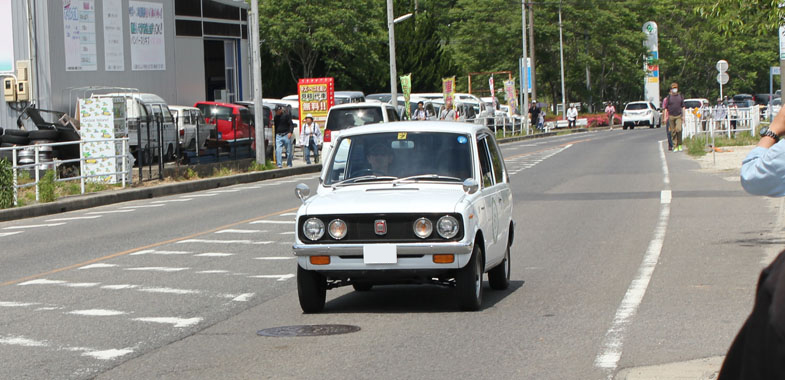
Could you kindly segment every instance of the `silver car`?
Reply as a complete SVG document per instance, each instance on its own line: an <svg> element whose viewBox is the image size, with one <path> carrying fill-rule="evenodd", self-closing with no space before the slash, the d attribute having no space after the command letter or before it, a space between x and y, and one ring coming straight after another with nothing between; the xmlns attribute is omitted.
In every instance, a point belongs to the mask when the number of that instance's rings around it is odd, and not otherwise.
<svg viewBox="0 0 785 380"><path fill-rule="evenodd" d="M369 291L374 285L424 283L455 287L460 307L465 310L479 310L482 304L482 277L487 272L491 289L507 289L510 276L510 247L513 241L512 198L508 175L501 152L491 131L481 125L455 122L411 121L356 127L343 132L323 167L317 192L309 197L310 189L302 183L295 188L303 203L297 212L294 252L298 259L297 278L299 300L304 313L318 312L324 308L327 289L351 285L358 291Z"/></svg>

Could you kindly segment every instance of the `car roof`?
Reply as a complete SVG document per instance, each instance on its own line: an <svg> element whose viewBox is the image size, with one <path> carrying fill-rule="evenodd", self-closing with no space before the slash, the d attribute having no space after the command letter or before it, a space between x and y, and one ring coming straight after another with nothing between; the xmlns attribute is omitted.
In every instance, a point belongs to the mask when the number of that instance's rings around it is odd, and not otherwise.
<svg viewBox="0 0 785 380"><path fill-rule="evenodd" d="M158 95L149 93L125 92L114 92L116 93L99 94L95 94L91 96L96 98L113 97L129 97L136 98L140 100L145 103L161 103L166 104L166 101Z"/></svg>
<svg viewBox="0 0 785 380"><path fill-rule="evenodd" d="M364 97L365 96L363 92L361 91L335 91L334 94L336 96L350 96L348 97L356 96L360 96Z"/></svg>
<svg viewBox="0 0 785 380"><path fill-rule="evenodd" d="M649 104L652 102L644 101L631 101L633 102L628 102L627 105L634 104Z"/></svg>
<svg viewBox="0 0 785 380"><path fill-rule="evenodd" d="M238 104L226 103L222 102L208 101L201 101L196 103L198 106L198 104L211 105L222 106L232 108L248 108L244 106L246 105Z"/></svg>
<svg viewBox="0 0 785 380"><path fill-rule="evenodd" d="M172 110L184 110L188 109L193 110L199 110L198 108L191 106L172 105L167 106Z"/></svg>
<svg viewBox="0 0 785 380"><path fill-rule="evenodd" d="M365 102L347 103L331 106L330 110L336 109L357 108L377 108L384 107L391 104L377 101L367 101Z"/></svg>
<svg viewBox="0 0 785 380"><path fill-rule="evenodd" d="M480 124L452 121L401 121L397 122L393 122L364 125L344 130L341 135L343 137L360 135L372 133L399 132L425 132L448 133L459 133L476 134L482 132L492 133L489 129Z"/></svg>

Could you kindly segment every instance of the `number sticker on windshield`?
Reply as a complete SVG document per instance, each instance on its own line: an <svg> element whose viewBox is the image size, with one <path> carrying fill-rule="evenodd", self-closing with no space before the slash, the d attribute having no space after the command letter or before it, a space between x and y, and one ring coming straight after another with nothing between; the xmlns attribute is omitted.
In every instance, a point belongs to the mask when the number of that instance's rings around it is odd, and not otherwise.
<svg viewBox="0 0 785 380"><path fill-rule="evenodd" d="M407 137L407 133L405 132L399 132L398 135L398 140L405 140Z"/></svg>
<svg viewBox="0 0 785 380"><path fill-rule="evenodd" d="M458 136L457 138L457 142L460 144L464 144L468 142L468 139L464 136Z"/></svg>

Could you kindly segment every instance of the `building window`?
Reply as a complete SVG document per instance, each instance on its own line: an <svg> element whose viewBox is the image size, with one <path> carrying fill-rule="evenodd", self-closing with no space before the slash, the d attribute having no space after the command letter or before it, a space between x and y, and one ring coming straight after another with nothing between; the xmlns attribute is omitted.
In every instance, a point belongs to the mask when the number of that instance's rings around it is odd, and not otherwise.
<svg viewBox="0 0 785 380"><path fill-rule="evenodd" d="M203 3L204 13L206 18L213 18L231 20L240 20L240 8L232 6L218 3L211 0L205 0Z"/></svg>
<svg viewBox="0 0 785 380"><path fill-rule="evenodd" d="M209 22L204 22L204 34L207 35L217 36L234 37L241 37L241 32L240 25L236 24L232 24Z"/></svg>
<svg viewBox="0 0 785 380"><path fill-rule="evenodd" d="M200 21L180 20L175 20L176 36L183 36L202 37L202 24Z"/></svg>
<svg viewBox="0 0 785 380"><path fill-rule="evenodd" d="M186 16L201 17L201 1L187 0L175 0L175 16Z"/></svg>

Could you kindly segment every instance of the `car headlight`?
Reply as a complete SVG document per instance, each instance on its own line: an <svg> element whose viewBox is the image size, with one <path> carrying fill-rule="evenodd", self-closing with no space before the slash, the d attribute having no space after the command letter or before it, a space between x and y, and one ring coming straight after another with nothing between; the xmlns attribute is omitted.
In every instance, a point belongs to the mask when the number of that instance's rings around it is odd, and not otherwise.
<svg viewBox="0 0 785 380"><path fill-rule="evenodd" d="M433 229L432 222L428 219L423 217L418 219L414 222L413 229L415 234L419 237L423 239L428 238L432 233Z"/></svg>
<svg viewBox="0 0 785 380"><path fill-rule="evenodd" d="M337 240L341 240L346 236L347 232L347 224L340 219L336 219L329 222L328 229L329 235L333 238Z"/></svg>
<svg viewBox="0 0 785 380"><path fill-rule="evenodd" d="M451 216L443 216L438 220L437 225L437 231L440 236L446 239L450 239L454 237L458 234L459 230L459 224L456 218Z"/></svg>
<svg viewBox="0 0 785 380"><path fill-rule="evenodd" d="M325 229L325 225L320 219L316 218L308 218L303 225L303 232L304 236L310 240L315 241L319 239L324 235Z"/></svg>

